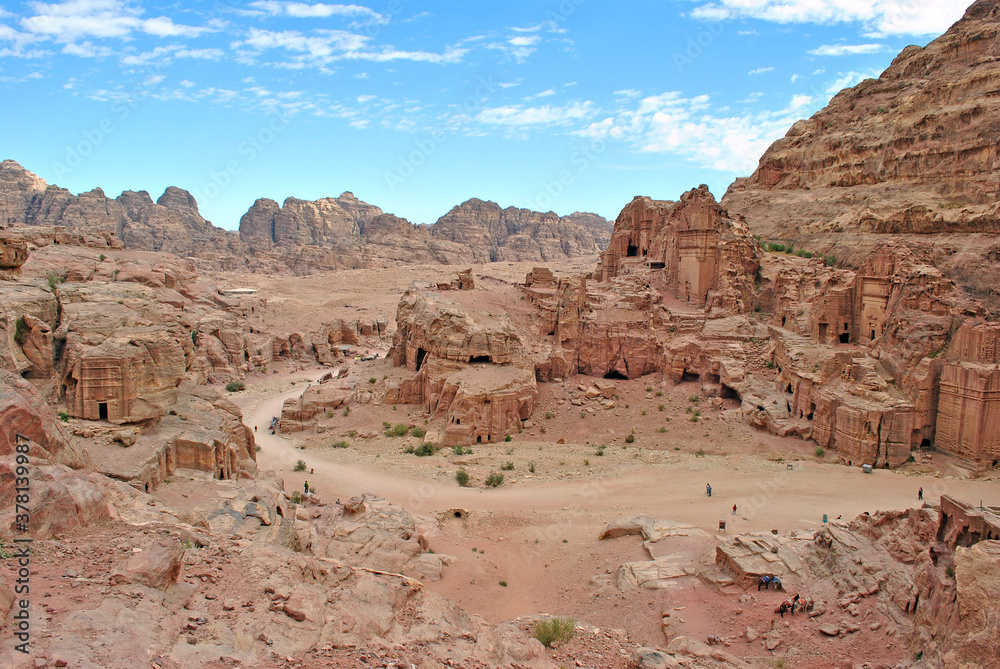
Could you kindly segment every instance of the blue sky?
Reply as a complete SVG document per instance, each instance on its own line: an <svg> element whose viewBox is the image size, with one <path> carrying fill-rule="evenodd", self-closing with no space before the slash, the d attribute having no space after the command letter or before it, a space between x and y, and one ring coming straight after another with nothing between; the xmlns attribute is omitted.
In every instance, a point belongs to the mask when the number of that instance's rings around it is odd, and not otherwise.
<svg viewBox="0 0 1000 669"><path fill-rule="evenodd" d="M590 210L612 219L635 194L675 200L683 191L706 182L719 198L733 178L751 173L762 151L794 121L816 112L840 89L880 73L906 44L924 45L962 16L965 2L952 0L597 0L423 2L383 0L362 4L291 2L74 0L53 3L5 1L0 7L0 158L12 158L45 179L77 193L99 186L112 198L125 189L149 191L155 200L169 184L194 192L205 218L231 230L257 197L314 199L352 190L358 197L417 223L434 221L451 207L471 197L562 214Z"/></svg>

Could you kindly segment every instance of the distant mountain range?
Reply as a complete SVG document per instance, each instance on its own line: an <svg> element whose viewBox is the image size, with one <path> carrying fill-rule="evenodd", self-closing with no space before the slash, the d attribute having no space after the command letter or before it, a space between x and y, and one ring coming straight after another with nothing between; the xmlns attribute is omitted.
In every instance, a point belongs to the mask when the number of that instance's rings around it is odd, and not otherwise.
<svg viewBox="0 0 1000 669"><path fill-rule="evenodd" d="M356 198L352 193L311 201L289 198L281 205L267 198L258 199L240 221L239 234L216 227L201 216L195 199L187 191L171 186L154 202L146 191L126 191L112 200L99 188L77 195L48 183L11 159L0 162L0 225L64 226L78 231L93 230L113 231L129 249L169 252L184 257L225 260L227 265L257 263L276 270L285 269L299 275L339 268L377 267L396 262L457 264L498 261L550 261L597 253L608 245L613 224L596 214L576 213L564 217L511 207L503 209L494 202L472 199L454 208L432 225L416 225Z"/></svg>

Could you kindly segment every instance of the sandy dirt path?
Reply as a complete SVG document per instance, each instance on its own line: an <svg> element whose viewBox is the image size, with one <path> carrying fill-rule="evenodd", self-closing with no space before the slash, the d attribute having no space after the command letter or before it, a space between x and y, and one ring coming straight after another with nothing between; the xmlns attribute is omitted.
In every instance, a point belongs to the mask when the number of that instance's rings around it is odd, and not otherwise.
<svg viewBox="0 0 1000 669"><path fill-rule="evenodd" d="M336 452L298 449L298 436L269 435L267 427L285 399L300 395L306 384L299 382L296 387L245 403L246 423L258 426L259 465L279 472L289 490L300 489L305 479L329 502L367 492L382 496L414 513L445 517L440 533L432 541L433 550L459 557L442 581L425 585L494 622L540 612L570 614L602 626L627 628L636 642L662 643L658 613L663 607L693 604L712 594L696 587L668 591L623 593L594 586L592 577L611 574L625 561L649 559L635 536L599 543L597 537L608 520L638 514L690 523L716 536L719 521L727 521L727 533L820 528L824 514L849 520L864 512L917 506L916 492L921 486L928 501L945 494L1000 505L1000 488L995 483L901 474L886 470L865 474L859 468L811 461L795 461L790 471L785 464L750 455L687 457L668 465L658 464L589 481L522 481L495 489L461 488L451 481L338 461ZM710 563L714 554L714 537L692 554L692 562ZM719 623L690 616L689 626L700 625L718 633ZM300 459L308 463L306 472L293 472L294 463ZM454 520L450 508L468 511L464 520ZM315 380L326 370L295 375ZM705 495L705 483L713 485L713 497Z"/></svg>

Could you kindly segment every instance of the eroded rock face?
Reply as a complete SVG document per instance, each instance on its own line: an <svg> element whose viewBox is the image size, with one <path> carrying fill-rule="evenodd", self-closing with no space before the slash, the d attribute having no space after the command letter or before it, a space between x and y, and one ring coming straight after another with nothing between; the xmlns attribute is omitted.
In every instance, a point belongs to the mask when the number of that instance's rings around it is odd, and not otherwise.
<svg viewBox="0 0 1000 669"><path fill-rule="evenodd" d="M614 234L607 250L603 253L598 273L603 282L627 272L633 266L645 266L650 269L662 271L665 284L680 301L700 307L708 304L709 310L727 314L743 313L750 307L753 290L752 280L759 268L757 245L743 221L732 218L715 200L705 185L682 194L680 202L655 201L639 196L623 210L616 221Z"/></svg>
<svg viewBox="0 0 1000 669"><path fill-rule="evenodd" d="M885 235L904 236L908 244L933 247L936 264L949 275L977 289L997 284L1000 274L995 233L1000 231L997 191L995 138L1000 104L990 93L1000 79L997 36L1000 23L995 0L978 0L951 29L925 47L907 46L878 79L869 79L836 95L825 109L797 123L766 151L752 177L735 181L722 201L727 210L745 216L753 231L768 240L793 241L798 247L834 255L856 266Z"/></svg>
<svg viewBox="0 0 1000 669"><path fill-rule="evenodd" d="M474 312L436 295L412 287L402 297L397 312L397 329L389 356L394 364L414 372L415 376L387 389L384 401L395 403L422 404L433 418L444 418L447 424L441 446L499 441L507 434L518 429L534 410L537 394L534 371L527 361L521 341L507 321L492 314Z"/></svg>
<svg viewBox="0 0 1000 669"><path fill-rule="evenodd" d="M62 226L74 232L91 234L112 233L129 248L174 253L183 256L214 257L219 254L243 255L244 247L235 235L215 227L200 216L194 198L185 191L171 186L155 204L145 191L126 191L116 199L109 199L100 188L76 196L64 189L48 184L13 161L5 159L0 166L0 220L34 226Z"/></svg>

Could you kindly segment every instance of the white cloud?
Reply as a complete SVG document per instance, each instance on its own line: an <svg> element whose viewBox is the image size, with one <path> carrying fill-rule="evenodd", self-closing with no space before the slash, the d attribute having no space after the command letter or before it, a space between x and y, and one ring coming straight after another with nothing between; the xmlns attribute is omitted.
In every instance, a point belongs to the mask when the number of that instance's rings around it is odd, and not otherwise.
<svg viewBox="0 0 1000 669"><path fill-rule="evenodd" d="M367 128L371 121L367 119L362 120L355 120L350 122L349 125L355 128L359 129L363 129Z"/></svg>
<svg viewBox="0 0 1000 669"><path fill-rule="evenodd" d="M468 50L449 46L443 53L397 50L387 47L377 50L370 49L371 38L344 30L317 30L308 35L297 31L268 31L254 28L250 30L246 38L230 45L238 52L240 63L253 63L255 57L265 50L281 50L289 53L292 62L276 63L281 67L296 69L309 66L320 67L338 60L360 60L376 62L388 62L400 60L435 63L450 63L459 62Z"/></svg>
<svg viewBox="0 0 1000 669"><path fill-rule="evenodd" d="M772 65L767 67L760 67L749 71L747 75L757 75L762 74L773 71L775 69Z"/></svg>
<svg viewBox="0 0 1000 669"><path fill-rule="evenodd" d="M539 107L526 107L519 105L513 105L483 109L475 116L476 120L483 124L521 128L528 126L534 126L560 124L582 119L591 115L595 107L594 103L587 101L574 101L561 106L555 105L547 105Z"/></svg>
<svg viewBox="0 0 1000 669"><path fill-rule="evenodd" d="M273 0L260 0L249 4L250 7L271 15L282 15L299 18L328 18L333 16L350 17L358 17L366 19L370 22L386 23L388 18L370 8L358 5L330 4L319 3L313 4L298 2L281 2Z"/></svg>
<svg viewBox="0 0 1000 669"><path fill-rule="evenodd" d="M534 95L528 96L523 99L528 100L550 97L557 94L555 89L548 89Z"/></svg>
<svg viewBox="0 0 1000 669"><path fill-rule="evenodd" d="M376 95L361 95L356 98L356 101L361 104L364 104L373 100L376 99Z"/></svg>
<svg viewBox="0 0 1000 669"><path fill-rule="evenodd" d="M633 98L641 96L641 91L633 89L621 89L623 90L618 90L613 93L615 96L620 97Z"/></svg>
<svg viewBox="0 0 1000 669"><path fill-rule="evenodd" d="M144 80L143 85L148 87L149 86L155 86L162 82L166 78L165 75L151 75Z"/></svg>
<svg viewBox="0 0 1000 669"><path fill-rule="evenodd" d="M804 77L802 76L804 75L797 74L793 74L790 79L791 83L795 83Z"/></svg>
<svg viewBox="0 0 1000 669"><path fill-rule="evenodd" d="M674 155L706 168L745 174L755 169L759 158L771 143L782 136L793 123L823 106L842 88L856 84L869 75L850 71L836 80L807 94L794 95L783 108L759 110L756 105L763 95L755 94L740 102L749 106L741 112L734 113L727 106L714 106L708 95L688 97L675 90L637 100L619 99L620 107L613 112L600 114L599 119L577 130L576 134L589 137L617 139L630 144L634 150L643 153L660 153Z"/></svg>
<svg viewBox="0 0 1000 669"><path fill-rule="evenodd" d="M66 44L63 48L62 52L69 55L86 58L104 58L112 55L113 51L109 47L96 45L93 44L89 41L85 41L79 44L73 43Z"/></svg>
<svg viewBox="0 0 1000 669"><path fill-rule="evenodd" d="M715 0L699 6L690 13L693 19L715 21L750 18L785 24L792 23L811 23L824 24L854 22L861 22L871 36L900 35L931 35L943 32L962 16L966 2L930 2L918 0Z"/></svg>
<svg viewBox="0 0 1000 669"><path fill-rule="evenodd" d="M886 49L885 45L869 43L853 45L848 44L830 45L823 45L814 49L809 50L808 53L819 56L839 56L878 53Z"/></svg>
<svg viewBox="0 0 1000 669"><path fill-rule="evenodd" d="M537 35L532 35L528 36L520 36L514 37L508 40L508 43L514 46L531 46L537 44L541 38Z"/></svg>
<svg viewBox="0 0 1000 669"><path fill-rule="evenodd" d="M33 15L20 19L20 26L29 33L53 39L59 42L73 42L83 37L102 38L126 38L136 31L160 37L194 37L214 29L176 24L168 17L145 19L140 18L143 10L120 0L68 0L61 3L48 4L40 2L29 2Z"/></svg>

